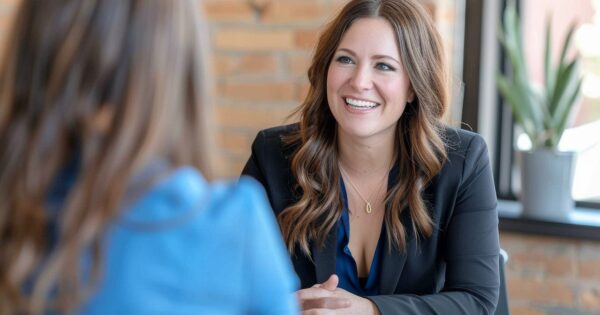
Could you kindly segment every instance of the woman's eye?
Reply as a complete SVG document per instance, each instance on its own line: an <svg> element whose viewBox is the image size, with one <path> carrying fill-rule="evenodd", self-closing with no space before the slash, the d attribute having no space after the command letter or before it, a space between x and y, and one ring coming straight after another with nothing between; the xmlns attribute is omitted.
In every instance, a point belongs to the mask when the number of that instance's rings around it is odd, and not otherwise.
<svg viewBox="0 0 600 315"><path fill-rule="evenodd" d="M386 71L393 71L396 69L391 66L385 63L377 63L375 67L377 68L375 69Z"/></svg>
<svg viewBox="0 0 600 315"><path fill-rule="evenodd" d="M341 56L337 58L336 61L343 64L351 64L353 63L352 59L346 56Z"/></svg>

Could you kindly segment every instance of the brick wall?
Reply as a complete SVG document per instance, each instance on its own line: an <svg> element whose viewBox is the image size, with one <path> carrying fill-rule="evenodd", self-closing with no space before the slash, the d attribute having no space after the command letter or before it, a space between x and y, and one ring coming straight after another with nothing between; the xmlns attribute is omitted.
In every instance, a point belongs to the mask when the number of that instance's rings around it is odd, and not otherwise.
<svg viewBox="0 0 600 315"><path fill-rule="evenodd" d="M336 0L205 0L205 9L209 22L213 53L215 116L213 120L218 144L214 152L216 163L216 174L231 178L239 173L249 154L250 144L258 130L283 123L290 112L302 100L307 88L306 69L320 28L345 1ZM507 266L509 297L513 314L585 314L600 313L600 244L596 243L537 237L502 232L502 246L510 253L510 260ZM455 17L453 0L424 0L440 27L447 46L452 46L450 25ZM0 51L6 36L8 20L19 0L0 0ZM448 55L453 47L447 47Z"/></svg>
<svg viewBox="0 0 600 315"><path fill-rule="evenodd" d="M517 315L600 314L600 242L596 242L547 237L534 236L514 233L503 232L501 236L501 246L509 253L509 260L506 266L510 306L513 314Z"/></svg>

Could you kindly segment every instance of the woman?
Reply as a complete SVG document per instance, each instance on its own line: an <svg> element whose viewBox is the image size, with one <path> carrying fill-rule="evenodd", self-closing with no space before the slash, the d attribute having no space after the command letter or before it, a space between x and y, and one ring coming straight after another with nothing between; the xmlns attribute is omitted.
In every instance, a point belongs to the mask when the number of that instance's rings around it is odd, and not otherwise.
<svg viewBox="0 0 600 315"><path fill-rule="evenodd" d="M308 95L298 111L301 120L298 124L264 130L259 133L252 147L252 154L243 172L256 178L265 186L303 289L298 292L302 309L313 315L334 310L342 314L488 314L494 313L499 291L498 255L499 251L495 192L486 147L481 137L473 133L444 126L441 120L448 103L445 69L440 38L430 17L417 0L353 0L348 3L321 35L308 73L310 84Z"/></svg>
<svg viewBox="0 0 600 315"><path fill-rule="evenodd" d="M0 314L78 313L89 314L287 314L296 313L296 281L261 187L251 179L237 183L208 183L197 169L206 170L204 136L205 103L203 49L204 26L199 25L197 0L22 0L0 74L0 163Z"/></svg>

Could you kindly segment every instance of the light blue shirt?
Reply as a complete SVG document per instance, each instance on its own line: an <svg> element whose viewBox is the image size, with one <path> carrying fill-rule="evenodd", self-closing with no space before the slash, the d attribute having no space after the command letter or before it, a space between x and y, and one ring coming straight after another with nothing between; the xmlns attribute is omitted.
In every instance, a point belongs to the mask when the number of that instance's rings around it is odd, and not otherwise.
<svg viewBox="0 0 600 315"><path fill-rule="evenodd" d="M207 183L199 172L191 168L181 168L176 170L145 193L125 210L121 218L107 232L104 272L100 285L95 293L80 311L86 314L298 314L298 305L293 293L298 287L298 283L262 187L252 179L243 178L237 183Z"/></svg>

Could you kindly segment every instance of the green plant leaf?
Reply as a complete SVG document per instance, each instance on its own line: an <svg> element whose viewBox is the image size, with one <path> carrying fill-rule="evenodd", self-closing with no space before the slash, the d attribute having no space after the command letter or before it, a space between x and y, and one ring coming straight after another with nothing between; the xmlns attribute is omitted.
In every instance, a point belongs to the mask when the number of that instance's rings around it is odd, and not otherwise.
<svg viewBox="0 0 600 315"><path fill-rule="evenodd" d="M545 76L546 92L546 96L549 100L552 96L552 91L554 90L555 80L555 75L554 70L551 63L552 61L552 45L551 34L552 26L550 17L548 17L546 24L545 45L544 64Z"/></svg>
<svg viewBox="0 0 600 315"><path fill-rule="evenodd" d="M554 121L560 121L562 116L566 115L568 116L573 104L568 102L570 94L568 94L577 83L579 74L577 59L575 59L569 64L557 73L557 84L549 103L549 107Z"/></svg>
<svg viewBox="0 0 600 315"><path fill-rule="evenodd" d="M564 44L563 44L561 53L559 61L559 66L563 66L566 62L565 61L566 55L570 46L571 40L572 42L572 37L574 33L576 25L575 23L572 23L569 29L565 38Z"/></svg>
<svg viewBox="0 0 600 315"><path fill-rule="evenodd" d="M557 138L556 145L558 145L558 142L564 131L573 105L579 95L580 90L583 79L578 77L577 81L572 89L570 89L570 95L565 99L565 104L569 104L565 108L565 113L559 116L555 116L560 120L557 121L556 130Z"/></svg>
<svg viewBox="0 0 600 315"><path fill-rule="evenodd" d="M522 126L524 131L530 138L532 142L537 138L536 127L534 122L525 104L529 102L528 98L519 87L511 82L506 78L499 74L497 77L497 85L501 94L510 106L516 121Z"/></svg>

